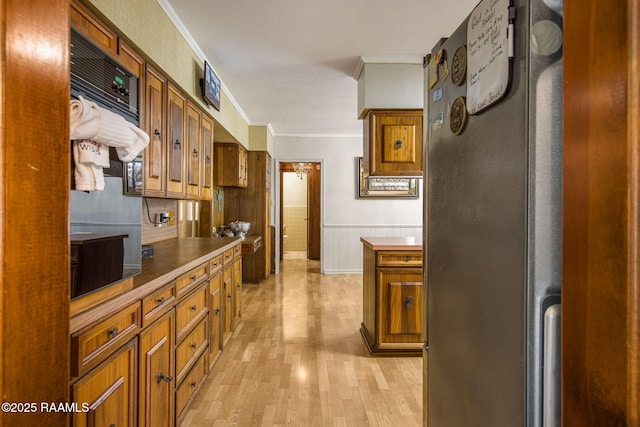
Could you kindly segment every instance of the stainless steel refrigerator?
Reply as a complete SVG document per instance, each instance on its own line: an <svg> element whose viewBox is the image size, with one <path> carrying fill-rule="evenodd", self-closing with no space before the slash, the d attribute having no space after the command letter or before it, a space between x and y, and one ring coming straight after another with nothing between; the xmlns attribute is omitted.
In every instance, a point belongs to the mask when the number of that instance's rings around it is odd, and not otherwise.
<svg viewBox="0 0 640 427"><path fill-rule="evenodd" d="M441 40L425 59L425 109L426 147L424 248L426 252L425 274L427 417L429 427L469 427L560 426L560 348L562 124L562 1L549 0L483 0L449 38Z"/></svg>

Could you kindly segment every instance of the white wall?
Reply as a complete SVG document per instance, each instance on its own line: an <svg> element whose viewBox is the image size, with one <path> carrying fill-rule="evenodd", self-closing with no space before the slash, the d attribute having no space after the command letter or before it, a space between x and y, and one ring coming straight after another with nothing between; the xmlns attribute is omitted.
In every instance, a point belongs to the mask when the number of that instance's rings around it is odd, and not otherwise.
<svg viewBox="0 0 640 427"><path fill-rule="evenodd" d="M321 161L321 193L322 204L321 215L322 237L321 268L323 273L353 273L362 271L362 245L359 239L363 236L415 236L421 239L422 227L422 180L420 180L420 197L416 199L357 199L355 158L363 155L363 141L361 136L324 137L276 136L274 140L274 159L279 162L298 161ZM279 194L275 206L279 209ZM279 180L279 172L275 174ZM274 218L280 218L277 213Z"/></svg>

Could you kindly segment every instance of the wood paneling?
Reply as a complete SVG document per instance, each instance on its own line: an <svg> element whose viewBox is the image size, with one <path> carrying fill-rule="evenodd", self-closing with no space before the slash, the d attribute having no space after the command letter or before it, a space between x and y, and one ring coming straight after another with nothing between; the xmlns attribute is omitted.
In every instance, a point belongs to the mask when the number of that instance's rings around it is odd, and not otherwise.
<svg viewBox="0 0 640 427"><path fill-rule="evenodd" d="M2 135L0 139L0 228L2 265L0 269L0 383L4 402L69 402L69 325L67 321L69 314L69 231L68 214L70 170L69 115L69 2L59 0L35 0L27 4L23 1L5 0L0 7L1 26L0 111ZM68 414L39 412L34 414L14 413L0 413L0 425L65 425ZM43 213L47 213L47 221L42 220Z"/></svg>
<svg viewBox="0 0 640 427"><path fill-rule="evenodd" d="M636 426L640 424L640 289L638 279L640 244L640 218L638 169L640 149L639 64L639 1L619 2L614 8L607 0L565 1L564 174L563 222L562 407L563 425L568 427L589 425Z"/></svg>
<svg viewBox="0 0 640 427"><path fill-rule="evenodd" d="M307 255L308 259L316 260L320 260L321 252L321 220L320 216L321 196L321 176L320 163L313 163L309 174L307 183L308 187L307 192L307 216L308 220L307 229L308 236L307 237Z"/></svg>

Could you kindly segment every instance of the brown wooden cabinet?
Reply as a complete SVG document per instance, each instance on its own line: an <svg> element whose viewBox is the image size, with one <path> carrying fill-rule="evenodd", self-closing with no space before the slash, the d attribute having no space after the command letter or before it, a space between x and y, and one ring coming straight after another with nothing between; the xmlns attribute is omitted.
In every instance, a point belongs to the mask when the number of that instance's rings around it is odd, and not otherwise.
<svg viewBox="0 0 640 427"><path fill-rule="evenodd" d="M222 304L222 324L221 328L222 342L223 348L231 335L232 330L233 308L232 302L233 300L233 262L225 265L222 274L221 298L223 299Z"/></svg>
<svg viewBox="0 0 640 427"><path fill-rule="evenodd" d="M123 347L88 374L72 386L72 401L81 404L88 403L88 412L81 411L72 413L72 423L74 427L96 426L129 426L136 425L137 405L137 395L138 337L127 342Z"/></svg>
<svg viewBox="0 0 640 427"><path fill-rule="evenodd" d="M422 110L371 110L364 119L364 158L365 170L371 176L422 176L422 138L423 114Z"/></svg>
<svg viewBox="0 0 640 427"><path fill-rule="evenodd" d="M202 154L201 139L201 113L190 101L187 105L186 124L186 143L185 147L186 167L186 194L188 198L197 199L200 194L200 172L201 162L200 158Z"/></svg>
<svg viewBox="0 0 640 427"><path fill-rule="evenodd" d="M140 427L172 426L174 417L174 389L175 385L174 340L175 313L173 309L140 333L139 382L139 406L138 423Z"/></svg>
<svg viewBox="0 0 640 427"><path fill-rule="evenodd" d="M201 162L200 169L200 198L206 200L212 200L213 196L213 180L214 158L213 146L214 144L214 122L204 114L201 117L201 124L200 128L202 145L200 158Z"/></svg>
<svg viewBox="0 0 640 427"><path fill-rule="evenodd" d="M166 193L166 135L165 131L166 121L165 109L167 93L167 79L151 67L146 66L146 88L145 92L146 102L146 116L145 127L150 139L149 143L143 154L143 195L153 197L164 197Z"/></svg>
<svg viewBox="0 0 640 427"><path fill-rule="evenodd" d="M226 187L247 187L247 152L241 145L234 143L214 143L215 151L214 157L215 159L215 185Z"/></svg>
<svg viewBox="0 0 640 427"><path fill-rule="evenodd" d="M233 263L232 303L233 306L232 323L233 330L235 330L237 326L240 321L241 313L241 305L242 283L243 278L242 269L242 256L235 256Z"/></svg>
<svg viewBox="0 0 640 427"><path fill-rule="evenodd" d="M185 184L185 154L186 150L185 131L184 126L186 114L186 100L182 94L173 86L169 83L168 87L167 124L167 136L166 157L167 181L166 196L172 198L185 198L186 191Z"/></svg>
<svg viewBox="0 0 640 427"><path fill-rule="evenodd" d="M242 268L243 281L249 283L258 283L270 276L271 272L271 246L272 246L270 229L271 193L266 184L271 178L271 157L266 151L248 151L248 183L246 189L227 188L225 192L226 198L224 209L226 221L240 220L250 222L251 226L248 234L262 237L261 244L254 253L245 253L243 257Z"/></svg>
<svg viewBox="0 0 640 427"><path fill-rule="evenodd" d="M217 270L212 275L209 285L209 356L210 368L216 362L219 355L221 354L222 346L221 332L223 311L221 294L222 282L222 270Z"/></svg>
<svg viewBox="0 0 640 427"><path fill-rule="evenodd" d="M421 356L423 343L422 330L422 321L424 313L422 301L422 251L414 246L410 251L401 245L373 246L363 237L364 246L363 251L363 319L360 331L371 354L401 354ZM378 243L385 238L378 238Z"/></svg>

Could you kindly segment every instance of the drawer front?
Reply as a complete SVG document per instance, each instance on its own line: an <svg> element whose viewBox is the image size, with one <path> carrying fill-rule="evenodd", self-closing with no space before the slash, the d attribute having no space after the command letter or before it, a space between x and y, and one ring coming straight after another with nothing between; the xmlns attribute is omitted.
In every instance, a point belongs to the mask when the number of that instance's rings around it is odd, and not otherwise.
<svg viewBox="0 0 640 427"><path fill-rule="evenodd" d="M224 257L223 264L226 266L233 262L234 256L234 248L227 250L224 253Z"/></svg>
<svg viewBox="0 0 640 427"><path fill-rule="evenodd" d="M187 297L176 306L176 343L180 344L181 342L198 323L202 318L206 317L208 312L207 303L208 285L203 285L192 294Z"/></svg>
<svg viewBox="0 0 640 427"><path fill-rule="evenodd" d="M79 376L95 366L137 334L141 327L141 313L140 302L136 302L94 326L73 334L71 338L71 376Z"/></svg>
<svg viewBox="0 0 640 427"><path fill-rule="evenodd" d="M234 252L234 258L241 256L241 245L239 244L233 248Z"/></svg>
<svg viewBox="0 0 640 427"><path fill-rule="evenodd" d="M178 420L178 424L184 416L189 404L203 383L206 376L206 359L204 354L198 360L193 368L182 383L176 390L176 412Z"/></svg>
<svg viewBox="0 0 640 427"><path fill-rule="evenodd" d="M142 303L143 327L147 326L160 317L174 306L176 301L175 291L176 293L175 282L172 283L154 292L143 299Z"/></svg>
<svg viewBox="0 0 640 427"><path fill-rule="evenodd" d="M223 258L224 258L223 254L222 254L215 257L210 260L210 275L212 276L217 272L221 270L223 266Z"/></svg>
<svg viewBox="0 0 640 427"><path fill-rule="evenodd" d="M190 369L195 363L200 355L203 354L207 347L208 342L207 337L206 319L203 319L198 325L184 340L176 349L176 360L177 384L180 384L183 379Z"/></svg>
<svg viewBox="0 0 640 427"><path fill-rule="evenodd" d="M195 268L179 277L176 281L176 290L177 298L180 298L188 293L195 288L200 284L207 280L209 275L209 263L207 262Z"/></svg>
<svg viewBox="0 0 640 427"><path fill-rule="evenodd" d="M423 256L421 251L381 251L377 253L377 265L381 267L393 266L422 267L422 258Z"/></svg>

